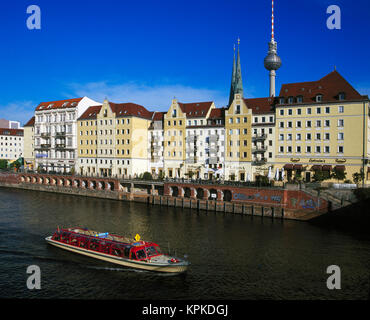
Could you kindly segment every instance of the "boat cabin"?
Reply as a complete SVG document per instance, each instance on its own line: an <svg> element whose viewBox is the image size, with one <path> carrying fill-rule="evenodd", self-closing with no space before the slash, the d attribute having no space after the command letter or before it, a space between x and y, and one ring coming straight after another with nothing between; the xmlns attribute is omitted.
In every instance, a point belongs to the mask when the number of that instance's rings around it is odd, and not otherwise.
<svg viewBox="0 0 370 320"><path fill-rule="evenodd" d="M121 237L112 235L111 239L117 239L113 240L109 239L78 232L72 231L68 229L61 229L56 231L52 237L52 240L74 246L87 250L95 251L98 253L108 254L114 256L128 259L141 261L142 260L146 261L151 259L151 258L162 254L158 245L152 242L139 241L129 242L127 238L121 238L127 240L126 242L120 241L116 241Z"/></svg>

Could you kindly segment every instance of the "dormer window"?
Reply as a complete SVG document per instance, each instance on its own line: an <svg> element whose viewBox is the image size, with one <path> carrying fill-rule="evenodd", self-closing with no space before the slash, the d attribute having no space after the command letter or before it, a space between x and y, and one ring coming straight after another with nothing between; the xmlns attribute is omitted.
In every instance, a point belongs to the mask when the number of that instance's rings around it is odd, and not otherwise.
<svg viewBox="0 0 370 320"><path fill-rule="evenodd" d="M303 101L303 96L297 96L297 101L298 103L302 103Z"/></svg>
<svg viewBox="0 0 370 320"><path fill-rule="evenodd" d="M288 103L291 104L292 104L294 100L293 97L289 97L288 99Z"/></svg>
<svg viewBox="0 0 370 320"><path fill-rule="evenodd" d="M279 103L282 104L286 103L285 102L285 99L283 97L279 99Z"/></svg>
<svg viewBox="0 0 370 320"><path fill-rule="evenodd" d="M345 98L345 94L346 93L342 92L341 93L340 92L338 96L339 100L344 100Z"/></svg>
<svg viewBox="0 0 370 320"><path fill-rule="evenodd" d="M240 105L236 105L235 108L235 114L240 114Z"/></svg>
<svg viewBox="0 0 370 320"><path fill-rule="evenodd" d="M316 96L316 102L322 102L322 97L324 97L320 94L319 94L317 95Z"/></svg>

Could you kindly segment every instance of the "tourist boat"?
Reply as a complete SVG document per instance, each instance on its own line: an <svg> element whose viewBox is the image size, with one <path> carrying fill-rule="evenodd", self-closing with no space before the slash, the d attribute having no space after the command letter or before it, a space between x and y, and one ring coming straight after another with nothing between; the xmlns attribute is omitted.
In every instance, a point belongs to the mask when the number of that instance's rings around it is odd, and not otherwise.
<svg viewBox="0 0 370 320"><path fill-rule="evenodd" d="M134 239L132 239L121 236L108 233L103 233L81 228L72 228L62 229L58 227L57 231L51 236L45 239L49 244L77 253L98 259L132 268L153 271L171 273L181 273L187 270L189 263L188 261L161 253L160 247L155 243L140 240L138 233Z"/></svg>

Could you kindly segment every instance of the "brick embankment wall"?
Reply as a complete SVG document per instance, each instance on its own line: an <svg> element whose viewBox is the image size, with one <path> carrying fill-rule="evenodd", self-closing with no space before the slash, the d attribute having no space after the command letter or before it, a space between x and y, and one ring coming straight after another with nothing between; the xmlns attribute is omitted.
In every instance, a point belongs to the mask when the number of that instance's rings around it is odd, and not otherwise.
<svg viewBox="0 0 370 320"><path fill-rule="evenodd" d="M67 194L79 196L92 197L106 199L141 202L149 205L170 206L190 209L232 213L266 217L302 220L308 220L328 212L328 201L315 197L301 190L290 190L279 188L238 187L227 185L216 185L169 183L165 183L163 187L163 196L156 193L153 186L145 192L138 190L133 185L129 189L117 179L111 178L97 178L28 174L0 174L0 186L47 192Z"/></svg>

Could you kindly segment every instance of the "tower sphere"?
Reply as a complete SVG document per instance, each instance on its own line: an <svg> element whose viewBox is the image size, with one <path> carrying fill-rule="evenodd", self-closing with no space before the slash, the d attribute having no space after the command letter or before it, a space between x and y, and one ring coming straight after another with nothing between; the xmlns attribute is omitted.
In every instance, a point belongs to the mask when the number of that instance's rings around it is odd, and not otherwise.
<svg viewBox="0 0 370 320"><path fill-rule="evenodd" d="M272 52L270 52L266 57L264 60L264 65L266 69L270 71L273 70L278 70L281 66L282 63L280 58L276 53Z"/></svg>

